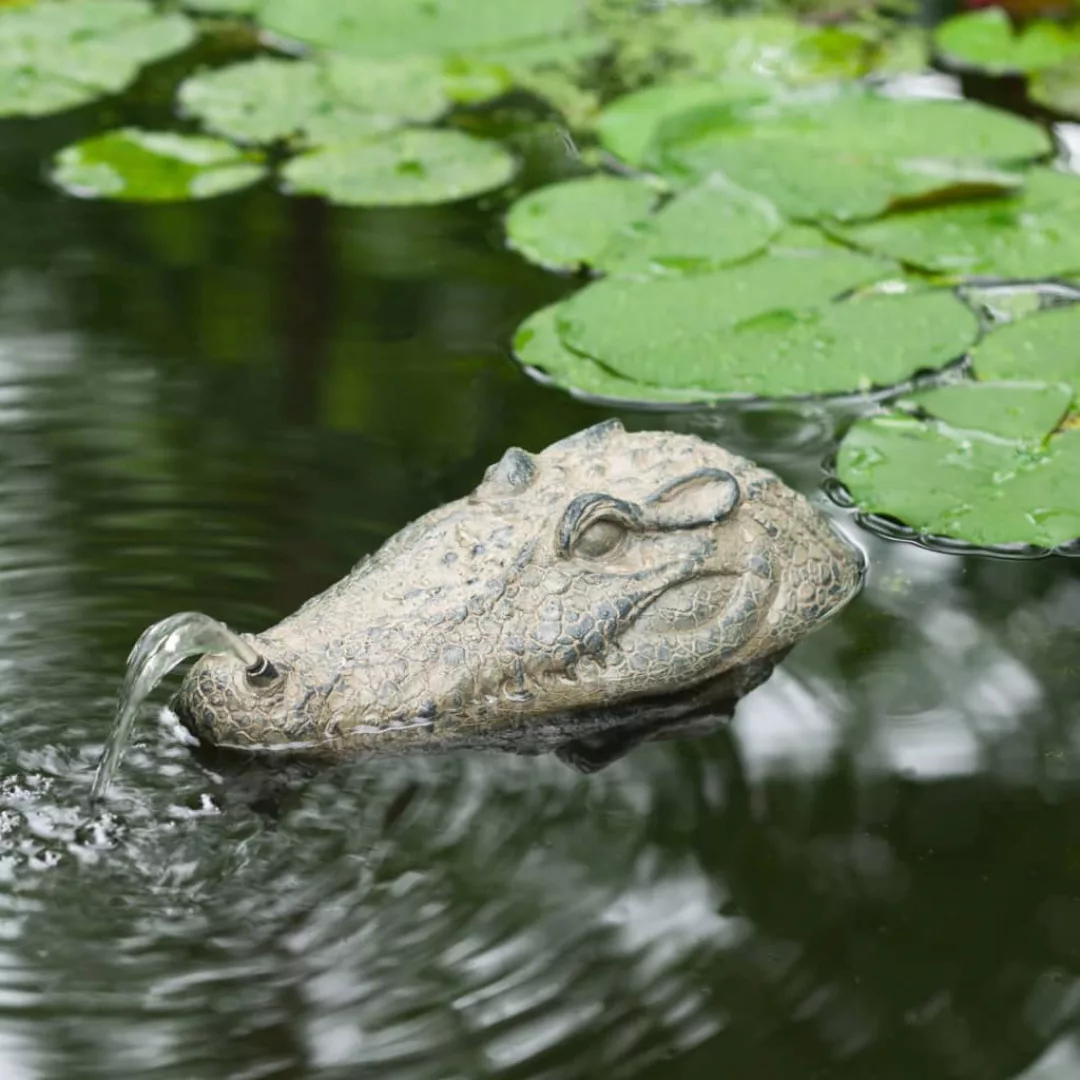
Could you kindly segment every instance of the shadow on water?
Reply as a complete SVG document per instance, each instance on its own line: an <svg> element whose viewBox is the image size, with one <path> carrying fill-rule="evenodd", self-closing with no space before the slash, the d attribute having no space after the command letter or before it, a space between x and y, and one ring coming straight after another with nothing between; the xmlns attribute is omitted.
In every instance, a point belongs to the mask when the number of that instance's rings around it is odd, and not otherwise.
<svg viewBox="0 0 1080 1080"><path fill-rule="evenodd" d="M522 316L567 287L492 246L490 216L476 206L409 212L343 212L258 191L200 206L147 209L74 203L36 181L37 163L66 133L49 124L16 129L0 149L6 174L0 285L0 1069L6 1078L505 1077L713 1077L1051 1080L1080 1072L1080 562L1060 558L1023 563L941 555L864 536L874 569L864 597L795 651L769 682L741 702L735 724L706 739L644 746L590 777L549 758L482 755L361 762L315 773L264 807L146 715L107 810L90 815L84 802L129 646L144 626L176 610L204 610L239 629L261 629L334 579L408 519L469 489L509 443L538 448L607 414L531 384L504 357L507 334ZM808 493L817 487L830 421L808 410L624 416L627 426L690 429L763 461Z"/></svg>

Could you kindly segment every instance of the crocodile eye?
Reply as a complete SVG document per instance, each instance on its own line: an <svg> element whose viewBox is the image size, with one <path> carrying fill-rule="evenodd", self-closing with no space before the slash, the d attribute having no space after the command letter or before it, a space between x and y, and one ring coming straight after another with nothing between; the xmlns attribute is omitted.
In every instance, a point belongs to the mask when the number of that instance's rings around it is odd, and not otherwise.
<svg viewBox="0 0 1080 1080"><path fill-rule="evenodd" d="M582 531L574 542L574 553L591 558L597 558L609 554L619 546L626 534L626 528L617 522L607 519L603 519L594 522Z"/></svg>

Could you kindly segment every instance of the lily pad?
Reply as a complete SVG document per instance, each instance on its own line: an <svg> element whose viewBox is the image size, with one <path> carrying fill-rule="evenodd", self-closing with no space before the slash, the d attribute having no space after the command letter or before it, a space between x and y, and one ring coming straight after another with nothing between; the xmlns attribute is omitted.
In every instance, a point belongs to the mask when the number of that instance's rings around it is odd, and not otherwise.
<svg viewBox="0 0 1080 1080"><path fill-rule="evenodd" d="M954 65L976 69L991 74L1027 73L1060 64L1070 56L1080 54L1080 30L1046 19L1036 20L1018 31L1003 7L990 7L983 10L960 14L941 23L935 31L934 42L939 52Z"/></svg>
<svg viewBox="0 0 1080 1080"><path fill-rule="evenodd" d="M1029 81L1028 92L1032 100L1058 113L1073 117L1080 117L1080 56L1075 56L1068 61L1057 66L1036 72Z"/></svg>
<svg viewBox="0 0 1080 1080"><path fill-rule="evenodd" d="M795 219L810 220L832 217L842 220L876 217L891 207L919 202L946 201L1018 189L1023 183L1022 175L993 168L985 164L934 158L906 159L879 153L866 154L849 148L816 147L811 154L802 140L738 138L710 147L705 165L700 158L689 169L693 175L720 173L739 185L771 199L785 214Z"/></svg>
<svg viewBox="0 0 1080 1080"><path fill-rule="evenodd" d="M1062 383L1020 382L976 382L966 381L922 391L904 398L899 404L913 406L955 428L979 431L1011 440L1042 440L1056 429L1068 410L1073 394L1072 387Z"/></svg>
<svg viewBox="0 0 1080 1080"><path fill-rule="evenodd" d="M649 386L621 377L603 366L566 348L559 337L556 321L559 305L552 305L533 313L518 329L513 338L513 351L523 365L538 370L550 382L576 395L616 402L641 404L684 404L709 401L714 396L703 390Z"/></svg>
<svg viewBox="0 0 1080 1080"><path fill-rule="evenodd" d="M571 32L581 27L582 18L579 0L431 0L316 0L264 0L260 10L260 22L269 30L284 37L356 55L374 58L395 58L424 53L466 53L507 44Z"/></svg>
<svg viewBox="0 0 1080 1080"><path fill-rule="evenodd" d="M638 277L705 273L745 259L764 250L782 227L783 220L771 202L729 183L721 177L714 177L678 195L652 216L626 226L613 237L596 261L597 266L615 275Z"/></svg>
<svg viewBox="0 0 1080 1080"><path fill-rule="evenodd" d="M664 174L680 180L695 179L721 172L737 184L765 195L790 216L805 219L832 217L847 219L875 216L897 203L963 198L1019 187L1021 178L995 167L1048 153L1047 136L1033 124L970 102L891 99L869 93L844 93L827 102L799 99L786 103L705 106L670 117L657 129L650 163Z"/></svg>
<svg viewBox="0 0 1080 1080"><path fill-rule="evenodd" d="M677 153L689 166L709 170L708 153L729 138L748 137L759 140L800 138L817 148L856 149L865 154L889 154L896 158L957 160L1010 164L1045 155L1052 149L1047 135L1040 127L1018 117L970 101L891 98L863 90L844 90L825 100L815 95L800 95L781 101L703 107L687 114L680 122L675 118L660 132L664 155Z"/></svg>
<svg viewBox="0 0 1080 1080"><path fill-rule="evenodd" d="M79 197L144 202L182 201L207 198L244 188L256 182L267 173L261 158L240 151L230 144L216 139L128 128L112 131L68 146L58 153L53 164L51 179L68 193Z"/></svg>
<svg viewBox="0 0 1080 1080"><path fill-rule="evenodd" d="M655 79L659 63L664 66L667 83L682 79L709 78L727 86L730 96L772 96L792 87L818 81L860 77L870 71L875 55L875 43L858 27L814 27L782 14L724 16L710 6L695 4L671 4L650 15L639 13L622 33L616 68L628 86Z"/></svg>
<svg viewBox="0 0 1080 1080"><path fill-rule="evenodd" d="M508 183L517 168L513 157L500 145L451 130L402 130L368 141L335 145L296 157L281 170L285 186L290 193L320 195L338 204L361 206L397 206L443 203L468 198Z"/></svg>
<svg viewBox="0 0 1080 1080"><path fill-rule="evenodd" d="M891 214L875 221L835 227L832 231L843 240L865 250L877 252L928 271L947 274L996 276L1008 278L1041 278L1080 272L1080 176L1040 168L1029 171L1024 192L1015 195Z"/></svg>
<svg viewBox="0 0 1080 1080"><path fill-rule="evenodd" d="M619 229L646 216L659 196L653 187L641 181L596 175L549 185L527 194L512 205L506 217L506 230L509 244L530 260L543 266L565 269L594 264Z"/></svg>
<svg viewBox="0 0 1080 1080"><path fill-rule="evenodd" d="M973 371L977 378L987 380L1026 380L1069 384L1073 389L1073 394L1080 397L1080 304L1041 312L1018 320L993 331L980 342L973 355Z"/></svg>
<svg viewBox="0 0 1080 1080"><path fill-rule="evenodd" d="M717 393L775 397L853 393L894 385L923 370L936 369L961 356L977 338L978 324L974 314L949 292L880 296L795 310L775 310L738 323L668 355L636 351L632 354L600 357L617 372L629 378L676 387L693 386Z"/></svg>
<svg viewBox="0 0 1080 1080"><path fill-rule="evenodd" d="M310 143L350 140L388 131L409 122L434 120L448 106L439 65L423 59L383 62L330 54L317 61L260 58L194 76L182 83L178 99L185 112L201 120L208 129L243 143L266 143L295 137Z"/></svg>
<svg viewBox="0 0 1080 1080"><path fill-rule="evenodd" d="M728 103L750 96L752 100L759 100L764 94L726 83L709 80L658 84L617 98L606 107L597 119L596 128L601 145L623 161L638 166L642 165L661 122L669 117L702 105Z"/></svg>
<svg viewBox="0 0 1080 1080"><path fill-rule="evenodd" d="M123 89L134 79L140 67L185 48L196 38L193 24L180 14L159 14L144 0L80 0L76 3L59 0L45 0L33 5L0 8L0 116L35 116L71 108Z"/></svg>
<svg viewBox="0 0 1080 1080"><path fill-rule="evenodd" d="M1080 431L1063 431L1051 437L1044 447L1036 447L896 413L855 422L839 445L837 474L861 511L893 517L921 533L957 539L984 546L1022 543L1050 549L1080 536Z"/></svg>
<svg viewBox="0 0 1080 1080"><path fill-rule="evenodd" d="M640 281L612 278L593 283L560 304L557 320L560 336L567 347L621 373L655 385L688 386L685 370L702 371L717 361L718 351L729 346L729 332L739 323L780 310L792 312L826 302L845 291L884 278L894 266L839 250L798 256L767 255L737 266L702 275Z"/></svg>

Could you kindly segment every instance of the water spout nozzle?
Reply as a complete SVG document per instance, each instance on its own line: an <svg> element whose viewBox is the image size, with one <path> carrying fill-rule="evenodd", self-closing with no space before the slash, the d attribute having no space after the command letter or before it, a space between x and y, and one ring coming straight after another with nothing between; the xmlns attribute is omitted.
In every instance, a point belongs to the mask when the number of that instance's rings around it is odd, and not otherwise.
<svg viewBox="0 0 1080 1080"><path fill-rule="evenodd" d="M249 681L260 685L268 684L279 677L279 672L272 662L261 655L257 655L257 659L246 666L245 671L246 676Z"/></svg>

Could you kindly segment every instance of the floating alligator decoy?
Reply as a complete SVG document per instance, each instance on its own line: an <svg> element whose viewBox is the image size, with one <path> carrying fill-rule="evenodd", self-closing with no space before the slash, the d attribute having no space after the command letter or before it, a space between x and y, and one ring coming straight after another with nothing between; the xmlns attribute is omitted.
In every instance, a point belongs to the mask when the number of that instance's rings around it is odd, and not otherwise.
<svg viewBox="0 0 1080 1080"><path fill-rule="evenodd" d="M597 768L642 739L673 733L705 712L724 713L738 697L761 682L791 645L837 613L861 588L865 559L812 504L763 468L692 435L628 431L611 420L562 440L535 455L511 447L470 495L430 512L399 532L344 578L277 625L246 640L249 654L206 655L192 667L173 703L182 721L205 744L329 760L361 755L472 748L533 752L553 750L582 767Z"/></svg>

